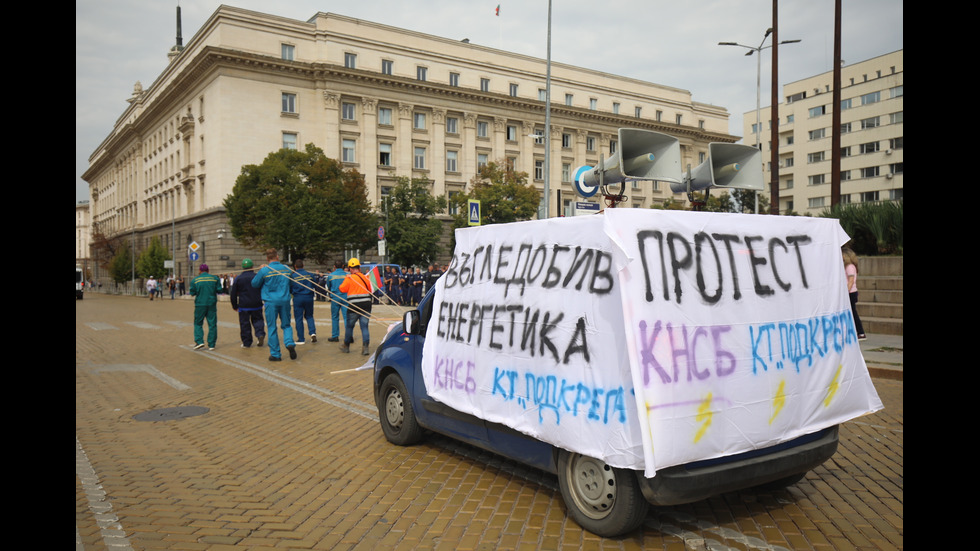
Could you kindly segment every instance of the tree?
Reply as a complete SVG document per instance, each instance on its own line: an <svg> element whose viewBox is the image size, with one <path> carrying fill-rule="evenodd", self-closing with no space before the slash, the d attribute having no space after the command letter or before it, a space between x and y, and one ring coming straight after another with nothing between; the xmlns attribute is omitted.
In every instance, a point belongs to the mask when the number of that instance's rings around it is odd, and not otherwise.
<svg viewBox="0 0 980 551"><path fill-rule="evenodd" d="M116 251L108 265L109 274L112 280L117 285L131 280L133 263L132 256L129 245L123 242L120 246L116 247Z"/></svg>
<svg viewBox="0 0 980 551"><path fill-rule="evenodd" d="M372 233L376 225L376 219L368 201L364 177L355 170L344 169L338 161L326 157L323 151L309 143L303 151L283 149L269 154L261 165L244 165L232 192L224 202L233 236L245 246L257 249L276 248L284 258L309 257L323 263L334 253L348 248L367 248L372 242Z"/></svg>
<svg viewBox="0 0 980 551"><path fill-rule="evenodd" d="M166 273L165 261L170 259L170 255L167 250L163 247L159 237L153 237L148 248L143 251L136 260L136 270L138 275L143 278L154 277L159 278Z"/></svg>
<svg viewBox="0 0 980 551"><path fill-rule="evenodd" d="M531 219L536 214L542 198L537 189L527 183L527 172L517 172L508 166L490 162L480 168L470 183L471 187L469 193L461 193L454 196L451 201L459 213L455 217L455 227L465 227L468 223L467 205L470 199L480 200L482 224L486 225L500 223L505 223Z"/></svg>
<svg viewBox="0 0 980 551"><path fill-rule="evenodd" d="M400 177L392 188L387 199L381 207L385 219L388 253L393 263L409 266L422 266L432 263L441 250L439 241L443 233L443 224L434 216L446 209L446 199L442 196L436 197L431 194L429 181L424 179L410 179L406 177Z"/></svg>

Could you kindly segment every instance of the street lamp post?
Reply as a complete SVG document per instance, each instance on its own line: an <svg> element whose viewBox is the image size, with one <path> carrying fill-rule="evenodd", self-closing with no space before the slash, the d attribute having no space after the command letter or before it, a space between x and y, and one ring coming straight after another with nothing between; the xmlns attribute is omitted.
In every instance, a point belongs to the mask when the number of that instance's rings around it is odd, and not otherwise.
<svg viewBox="0 0 980 551"><path fill-rule="evenodd" d="M754 47L732 42L719 42L718 45L729 46L736 46L745 48L749 50L744 56L750 56L757 52L757 86L756 119L755 131L756 139L756 146L761 152L761 108L760 104L761 100L761 54L762 50L772 47L772 45L763 45L773 31L773 28L768 28L763 38L758 46ZM753 192L755 199L754 212L758 215L758 192ZM785 44L802 42L798 39L793 40L780 41L779 44ZM761 161L764 166L764 159Z"/></svg>
<svg viewBox="0 0 980 551"><path fill-rule="evenodd" d="M550 188L549 184L550 172L551 132L551 115L550 102L551 80L551 30L552 8L552 0L548 1L547 46L546 79L546 85L545 96L546 106L544 138L545 146L544 184L543 188L545 202L544 209L544 219L549 218L550 194Z"/></svg>

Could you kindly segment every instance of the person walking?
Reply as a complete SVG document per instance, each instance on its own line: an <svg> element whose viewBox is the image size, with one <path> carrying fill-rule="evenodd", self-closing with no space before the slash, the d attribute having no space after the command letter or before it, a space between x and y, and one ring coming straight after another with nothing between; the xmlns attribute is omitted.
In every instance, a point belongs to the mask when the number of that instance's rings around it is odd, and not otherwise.
<svg viewBox="0 0 980 551"><path fill-rule="evenodd" d="M153 301L157 288L157 282L155 278L151 275L147 281L146 286L148 294L150 301Z"/></svg>
<svg viewBox="0 0 980 551"><path fill-rule="evenodd" d="M347 295L348 309L345 328L345 335L343 344L340 348L342 353L350 353L349 345L354 342L353 331L355 323L360 325L362 340L362 355L368 355L370 337L368 325L372 304L371 284L367 276L361 273L359 259L351 258L348 263L349 274L340 285L339 290Z"/></svg>
<svg viewBox="0 0 980 551"><path fill-rule="evenodd" d="M331 337L327 340L330 342L338 342L339 338L342 318L343 327L346 327L348 312L347 313L348 306L346 301L347 295L339 290L340 286L348 274L343 268L343 264L335 261L334 266L335 270L327 276L326 288L328 289L331 301Z"/></svg>
<svg viewBox="0 0 980 551"><path fill-rule="evenodd" d="M295 341L297 345L305 344L304 331L304 319L312 342L316 343L316 329L314 317L314 295L315 275L304 269L304 262L301 258L294 261L294 274L290 281L290 287L292 295L293 309L296 329L295 334Z"/></svg>
<svg viewBox="0 0 980 551"><path fill-rule="evenodd" d="M260 290L253 287L252 282L256 274L253 269L253 261L248 258L242 260L243 271L236 277L230 288L230 300L233 310L237 312L239 317L241 341L243 349L251 347L253 340L253 331L259 347L263 346L266 333L262 309L263 305Z"/></svg>
<svg viewBox="0 0 980 551"><path fill-rule="evenodd" d="M213 350L216 344L217 332L217 294L219 287L218 278L210 274L208 265L202 263L199 268L199 275L192 279L190 286L190 293L194 298L195 305L194 312L194 329L195 351L205 347L205 338L203 324L206 319L208 324L207 343L209 350Z"/></svg>
<svg viewBox="0 0 980 551"><path fill-rule="evenodd" d="M862 323L857 310L858 292L857 282L858 266L857 267L858 258L856 254L852 249L846 247L842 249L842 255L847 281L847 286L851 308L858 340L865 340L866 337Z"/></svg>
<svg viewBox="0 0 980 551"><path fill-rule="evenodd" d="M281 361L281 350L278 336L277 323L282 330L284 343L291 359L295 360L297 356L290 321L290 269L281 263L276 249L270 249L266 251L267 264L263 264L258 272L252 280L253 287L261 290L261 296L265 304L265 313L268 342L270 353L269 361Z"/></svg>

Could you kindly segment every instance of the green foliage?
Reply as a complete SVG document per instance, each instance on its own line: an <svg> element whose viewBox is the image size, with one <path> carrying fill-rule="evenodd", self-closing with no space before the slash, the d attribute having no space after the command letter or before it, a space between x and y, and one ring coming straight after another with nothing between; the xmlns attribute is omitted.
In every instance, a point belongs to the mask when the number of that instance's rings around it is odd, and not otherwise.
<svg viewBox="0 0 980 551"><path fill-rule="evenodd" d="M133 262L131 251L128 244L123 244L117 248L116 252L109 263L109 273L111 278L117 285L131 280L132 276Z"/></svg>
<svg viewBox="0 0 980 551"><path fill-rule="evenodd" d="M822 217L834 218L838 219L842 227L851 238L851 248L860 255L904 254L903 235L903 201L851 204L840 204L821 213Z"/></svg>
<svg viewBox="0 0 980 551"><path fill-rule="evenodd" d="M381 207L385 222L388 253L393 263L409 266L423 266L432 263L441 250L439 242L443 232L443 224L435 216L446 209L445 197L434 197L430 190L431 185L429 180L400 177L392 188L386 201Z"/></svg>
<svg viewBox="0 0 980 551"><path fill-rule="evenodd" d="M349 247L363 249L373 244L372 235L377 222L369 204L364 179L357 171L343 168L338 161L326 157L323 151L309 143L304 151L283 149L269 154L261 165L244 165L232 192L224 201L233 235L243 245L254 249L276 248L283 258L307 257L323 263L333 253Z"/></svg>
<svg viewBox="0 0 980 551"><path fill-rule="evenodd" d="M159 237L153 237L148 248L143 251L136 260L136 270L139 277L146 278L152 277L161 278L166 272L165 261L170 259L170 255L167 250L163 247Z"/></svg>
<svg viewBox="0 0 980 551"><path fill-rule="evenodd" d="M457 208L458 213L455 217L455 227L464 227L468 225L468 200L473 199L479 200L483 225L512 222L530 219L536 215L541 199L538 190L527 182L528 173L515 171L505 165L490 162L479 169L477 175L471 180L469 193L460 193L452 198L452 202Z"/></svg>

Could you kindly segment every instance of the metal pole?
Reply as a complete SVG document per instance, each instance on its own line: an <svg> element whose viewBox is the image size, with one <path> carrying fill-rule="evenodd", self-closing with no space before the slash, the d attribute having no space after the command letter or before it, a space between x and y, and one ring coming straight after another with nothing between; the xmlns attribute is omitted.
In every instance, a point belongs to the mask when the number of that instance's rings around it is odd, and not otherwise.
<svg viewBox="0 0 980 551"><path fill-rule="evenodd" d="M545 144L546 148L545 155L544 180L544 219L550 216L550 187L549 183L550 175L551 132L551 116L550 101L551 79L551 30L552 8L552 0L548 1L547 46L546 85L546 106L545 129Z"/></svg>

